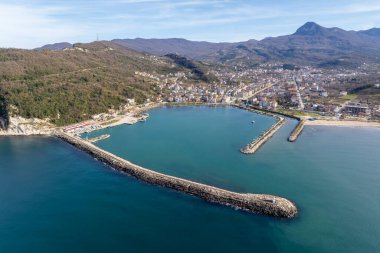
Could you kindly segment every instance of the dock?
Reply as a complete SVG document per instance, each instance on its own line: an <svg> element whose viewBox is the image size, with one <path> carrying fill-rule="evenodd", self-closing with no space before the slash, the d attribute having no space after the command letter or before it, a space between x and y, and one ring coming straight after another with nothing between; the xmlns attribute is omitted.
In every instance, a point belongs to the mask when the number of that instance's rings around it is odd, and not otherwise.
<svg viewBox="0 0 380 253"><path fill-rule="evenodd" d="M55 136L79 149L84 151L93 157L117 170L128 174L144 182L175 190L184 193L195 196L210 202L228 206L254 213L259 214L282 218L294 218L298 212L297 208L294 203L284 198L278 196L262 194L238 193L199 183L171 176L153 171L132 163L100 148L86 141L79 138L57 130Z"/></svg>

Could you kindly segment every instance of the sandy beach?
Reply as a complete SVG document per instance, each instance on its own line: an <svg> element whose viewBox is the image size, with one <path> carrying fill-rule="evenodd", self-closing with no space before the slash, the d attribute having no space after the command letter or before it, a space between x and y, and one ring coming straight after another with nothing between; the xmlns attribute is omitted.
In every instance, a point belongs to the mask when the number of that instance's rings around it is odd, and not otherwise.
<svg viewBox="0 0 380 253"><path fill-rule="evenodd" d="M360 121L348 121L328 120L317 120L311 121L307 120L305 123L305 125L314 126L331 126L350 127L376 127L380 128L380 122Z"/></svg>

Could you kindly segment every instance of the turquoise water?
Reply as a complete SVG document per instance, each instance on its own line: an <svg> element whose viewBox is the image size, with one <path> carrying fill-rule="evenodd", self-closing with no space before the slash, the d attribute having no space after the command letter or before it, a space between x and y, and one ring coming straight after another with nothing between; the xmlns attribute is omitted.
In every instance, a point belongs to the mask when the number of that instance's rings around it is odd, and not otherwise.
<svg viewBox="0 0 380 253"><path fill-rule="evenodd" d="M131 126L126 125L100 131L89 136L111 133L111 138L101 141L97 145L139 164L155 170L233 190L245 192L278 194L295 201L301 213L295 220L281 220L255 215L208 203L191 196L142 183L130 177L114 171L67 144L53 138L0 138L0 253L37 252L380 252L380 155L380 129L316 127L306 127L297 143L287 143L286 138L296 122L290 121L267 143L254 155L239 154L239 149L272 124L273 119L233 108L183 107L178 108L162 108L151 111L149 121Z"/></svg>

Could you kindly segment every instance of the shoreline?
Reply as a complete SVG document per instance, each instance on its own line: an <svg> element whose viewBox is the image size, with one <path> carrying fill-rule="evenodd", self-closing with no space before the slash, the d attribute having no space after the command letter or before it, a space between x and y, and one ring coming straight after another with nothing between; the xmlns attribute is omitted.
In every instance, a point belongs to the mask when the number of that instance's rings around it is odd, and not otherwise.
<svg viewBox="0 0 380 253"><path fill-rule="evenodd" d="M89 123L87 124L92 124L93 128L87 129L83 129L78 132L74 133L78 135L85 133L89 133L117 126L126 124L131 125L135 124L140 121L145 116L140 115L150 110L158 107L165 106L165 103L151 103L141 107L137 106L131 107L129 112L122 111L123 115L119 115L114 117L114 118L104 122L95 120L88 120L69 125L64 126L57 128L62 130L68 133L73 133L64 129L71 128L75 128L80 129L79 125Z"/></svg>
<svg viewBox="0 0 380 253"><path fill-rule="evenodd" d="M168 102L153 102L144 106L136 106L128 113L136 115L148 112L150 110L161 107L203 106L215 107L218 106L233 107L276 118L278 120L285 117L301 121L302 118L293 115L289 115L285 113L251 106L245 106L238 104L193 102L182 103ZM312 121L308 120L304 120L304 126L320 126L343 127L357 127L376 128L380 128L380 122L376 121L366 121L344 120L321 120L317 119ZM63 129L69 127L70 125L59 127L53 127L49 129L40 129L36 128L26 129L22 131L5 131L0 128L0 137L3 136L53 136L52 132L58 129ZM99 122L98 128L87 131L88 133L92 132L125 124L131 124L130 119L132 115L119 115L117 121L109 124L103 124ZM136 120L133 124L139 122ZM78 122L77 125L84 122ZM251 143L255 141L254 139Z"/></svg>
<svg viewBox="0 0 380 253"><path fill-rule="evenodd" d="M342 127L351 127L370 128L380 128L380 122L370 121L356 121L350 120L352 121L336 120L316 120L312 121L309 120L305 121L305 126L323 126Z"/></svg>
<svg viewBox="0 0 380 253"><path fill-rule="evenodd" d="M0 138L5 137L51 137L55 136L51 133L38 133L22 134L7 133L3 134L5 133L0 133Z"/></svg>

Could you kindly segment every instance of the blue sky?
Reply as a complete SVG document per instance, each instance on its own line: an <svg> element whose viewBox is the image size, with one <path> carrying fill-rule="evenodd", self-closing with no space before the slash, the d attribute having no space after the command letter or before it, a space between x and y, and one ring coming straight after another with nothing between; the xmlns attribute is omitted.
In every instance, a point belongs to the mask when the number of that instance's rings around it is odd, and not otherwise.
<svg viewBox="0 0 380 253"><path fill-rule="evenodd" d="M339 27L349 30L359 30L374 27L380 27L380 0L320 0L316 1L308 0L177 0L99 0L92 1L78 0L16 0L10 1L0 0L0 47L10 47L31 48L50 43L65 41L73 43L94 41L98 33L100 39L107 40L118 38L184 38L192 40L197 40L217 42L223 41L230 42L256 39L293 33L300 26L308 21L314 21L326 27Z"/></svg>

